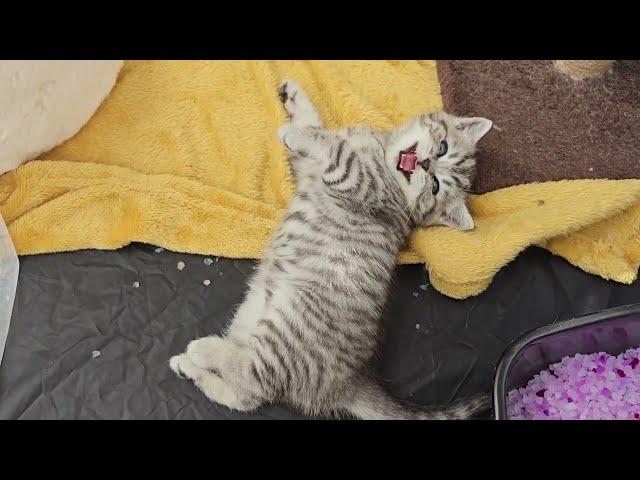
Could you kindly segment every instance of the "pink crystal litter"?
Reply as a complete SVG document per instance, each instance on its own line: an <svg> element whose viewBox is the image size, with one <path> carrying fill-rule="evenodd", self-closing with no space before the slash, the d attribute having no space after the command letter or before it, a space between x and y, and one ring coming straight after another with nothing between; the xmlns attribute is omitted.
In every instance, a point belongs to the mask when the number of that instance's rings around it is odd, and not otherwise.
<svg viewBox="0 0 640 480"><path fill-rule="evenodd" d="M631 349L617 356L613 356L606 353L580 354L570 357L565 357L537 375L524 387L510 391L507 400L507 415L510 420L565 420L578 419L601 420L640 420L640 347Z"/></svg>

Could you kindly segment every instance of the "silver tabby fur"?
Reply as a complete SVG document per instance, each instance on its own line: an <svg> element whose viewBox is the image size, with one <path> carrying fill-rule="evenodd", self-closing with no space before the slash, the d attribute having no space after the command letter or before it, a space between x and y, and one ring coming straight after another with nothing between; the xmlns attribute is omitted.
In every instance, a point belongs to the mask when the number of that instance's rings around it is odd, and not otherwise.
<svg viewBox="0 0 640 480"><path fill-rule="evenodd" d="M472 156L477 142L491 127L491 122L481 118L458 118L442 112L415 118L391 133L376 132L364 127L350 127L337 132L326 131L311 101L294 81L283 83L279 92L291 122L280 129L279 136L290 152L297 189L286 214L250 283L246 297L224 334L192 340L185 353L172 358L169 365L178 375L191 379L208 398L235 410L251 411L266 403L285 403L312 416L335 417L346 414L363 419L433 419L466 418L489 405L486 395L443 408L426 408L395 400L382 388L370 369L381 334L381 318L398 256L414 226L443 225L460 229L473 229L473 221L465 205L466 191L470 187L475 163ZM409 178L397 169L400 152L415 144L420 165ZM441 140L448 141L448 154L438 157L437 153ZM434 176L441 188L433 195Z"/></svg>

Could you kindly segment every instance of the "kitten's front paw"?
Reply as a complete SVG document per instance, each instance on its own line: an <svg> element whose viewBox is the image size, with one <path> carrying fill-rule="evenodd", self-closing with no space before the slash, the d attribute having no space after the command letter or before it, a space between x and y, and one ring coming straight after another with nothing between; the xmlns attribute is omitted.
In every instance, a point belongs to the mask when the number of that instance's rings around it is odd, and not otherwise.
<svg viewBox="0 0 640 480"><path fill-rule="evenodd" d="M284 80L281 84L278 90L279 98L285 109L290 119L295 115L296 105L296 98L300 89L299 85L295 82L291 80Z"/></svg>
<svg viewBox="0 0 640 480"><path fill-rule="evenodd" d="M278 92L281 101L289 117L292 124L299 127L311 127L322 128L323 124L316 110L305 91L301 88L297 82L290 80L285 80L280 86Z"/></svg>

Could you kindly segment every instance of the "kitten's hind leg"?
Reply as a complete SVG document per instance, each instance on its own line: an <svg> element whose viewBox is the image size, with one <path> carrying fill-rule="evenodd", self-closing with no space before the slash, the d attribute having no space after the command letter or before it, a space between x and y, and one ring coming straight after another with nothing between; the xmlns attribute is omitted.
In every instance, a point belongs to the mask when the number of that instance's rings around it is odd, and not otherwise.
<svg viewBox="0 0 640 480"><path fill-rule="evenodd" d="M292 125L303 128L306 127L314 127L323 128L323 123L318 113L306 93L295 81L289 80L285 80L280 86L278 91L280 99L290 119Z"/></svg>
<svg viewBox="0 0 640 480"><path fill-rule="evenodd" d="M186 350L186 354L196 366L219 373L222 369L227 370L231 370L238 367L241 362L241 353L240 348L229 340L219 336L214 335L197 339L190 342ZM238 372L227 372L233 374L238 376Z"/></svg>
<svg viewBox="0 0 640 480"><path fill-rule="evenodd" d="M189 379L193 381L197 388L201 390L210 400L228 407L228 408L240 411L249 411L254 410L261 405L261 401L255 397L240 390L222 379L212 371L201 368L194 364L186 354L180 354L171 358L169 363L171 368L179 377Z"/></svg>
<svg viewBox="0 0 640 480"><path fill-rule="evenodd" d="M177 374L192 379L196 385L211 400L237 410L244 411L253 410L262 404L262 393L255 380L248 373L251 367L250 360L245 348L240 347L229 339L217 336L208 336L190 342L185 353L172 358L169 365Z"/></svg>

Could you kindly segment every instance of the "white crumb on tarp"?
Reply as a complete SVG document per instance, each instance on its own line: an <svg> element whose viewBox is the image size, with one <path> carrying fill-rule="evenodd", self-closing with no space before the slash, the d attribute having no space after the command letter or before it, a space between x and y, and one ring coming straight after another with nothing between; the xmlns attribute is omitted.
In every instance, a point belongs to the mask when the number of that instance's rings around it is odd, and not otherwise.
<svg viewBox="0 0 640 480"><path fill-rule="evenodd" d="M213 262L214 261L210 258L205 258L203 261L206 266L210 266Z"/></svg>
<svg viewBox="0 0 640 480"><path fill-rule="evenodd" d="M133 285L134 288L138 288L140 287L140 283L138 281L134 281L132 285Z"/></svg>
<svg viewBox="0 0 640 480"><path fill-rule="evenodd" d="M428 289L429 285L430 284L421 284L420 286L419 284L419 288L424 291Z"/></svg>
<svg viewBox="0 0 640 480"><path fill-rule="evenodd" d="M413 296L416 297L418 297L419 293L417 292L413 292Z"/></svg>
<svg viewBox="0 0 640 480"><path fill-rule="evenodd" d="M95 350L91 352L91 357L95 359L96 358L100 356L102 352Z"/></svg>
<svg viewBox="0 0 640 480"><path fill-rule="evenodd" d="M164 250L164 248L159 247L154 249L155 253L162 253Z"/></svg>
<svg viewBox="0 0 640 480"><path fill-rule="evenodd" d="M184 269L186 265L183 261L179 261L177 264L177 268L178 270L182 270Z"/></svg>
<svg viewBox="0 0 640 480"><path fill-rule="evenodd" d="M420 324L416 324L415 328L418 329L420 329Z"/></svg>
<svg viewBox="0 0 640 480"><path fill-rule="evenodd" d="M211 281L207 279L208 280L204 280L203 284L206 286L209 286L211 283Z"/></svg>

